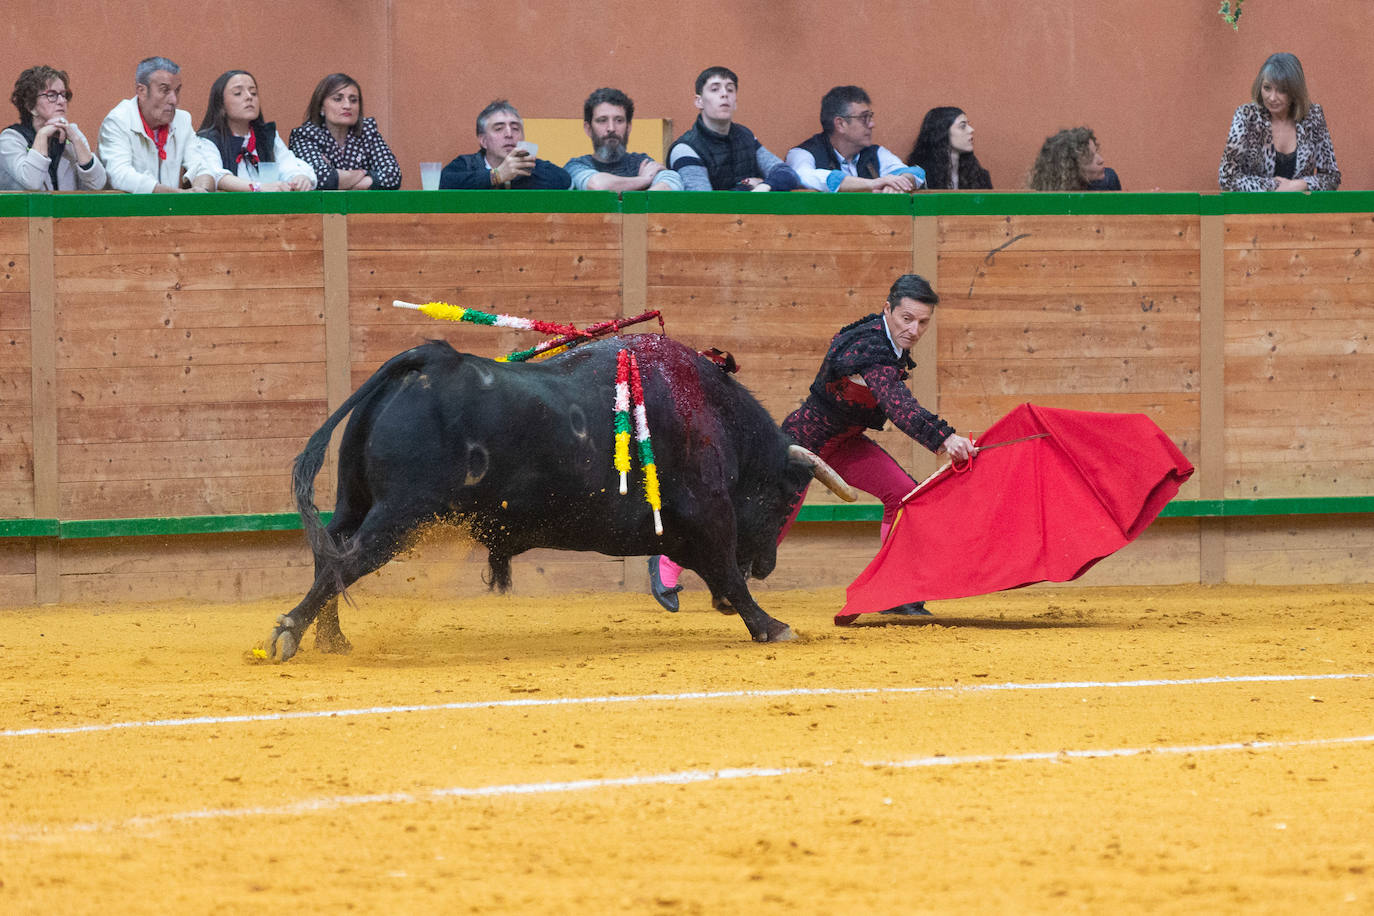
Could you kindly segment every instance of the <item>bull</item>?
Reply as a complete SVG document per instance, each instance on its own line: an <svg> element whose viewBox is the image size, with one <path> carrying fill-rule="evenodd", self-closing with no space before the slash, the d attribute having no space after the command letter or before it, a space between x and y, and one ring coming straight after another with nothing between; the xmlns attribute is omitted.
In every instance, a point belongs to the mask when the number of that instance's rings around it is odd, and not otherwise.
<svg viewBox="0 0 1374 916"><path fill-rule="evenodd" d="M309 439L293 468L293 491L315 562L315 580L298 606L278 619L266 645L268 656L289 660L298 650L305 630L317 617L316 648L342 653L351 648L338 625L338 598L357 579L383 566L430 524L459 525L488 550L489 586L502 592L510 588L512 557L535 547L593 551L617 557L664 553L703 577L719 609L738 612L754 641L771 642L795 638L790 626L768 615L753 599L745 580L772 572L781 528L814 475L851 500L854 493L816 456L789 442L760 402L715 363L665 336L640 335L589 342L540 363L504 363L460 352L436 340L394 356L350 396ZM656 535L651 510L643 497L619 494L619 476L613 466L613 410L618 350L630 346L642 368L645 407L661 483L663 535ZM326 527L314 502L314 484L335 427L351 413L340 444L335 512Z"/></svg>

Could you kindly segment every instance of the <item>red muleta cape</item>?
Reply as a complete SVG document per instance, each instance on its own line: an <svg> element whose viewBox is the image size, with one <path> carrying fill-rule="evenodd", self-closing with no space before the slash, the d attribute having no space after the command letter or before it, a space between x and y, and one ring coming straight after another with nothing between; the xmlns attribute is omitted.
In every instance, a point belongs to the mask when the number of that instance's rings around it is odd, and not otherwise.
<svg viewBox="0 0 1374 916"><path fill-rule="evenodd" d="M982 446L1047 432L1047 436L980 452L962 473L946 466L905 498L903 509L876 557L847 589L847 600L835 623L913 601L969 597L1046 581L1070 581L1137 537L1173 497L1195 469L1164 432L1145 415L1073 411L1023 404L994 424L975 443Z"/></svg>

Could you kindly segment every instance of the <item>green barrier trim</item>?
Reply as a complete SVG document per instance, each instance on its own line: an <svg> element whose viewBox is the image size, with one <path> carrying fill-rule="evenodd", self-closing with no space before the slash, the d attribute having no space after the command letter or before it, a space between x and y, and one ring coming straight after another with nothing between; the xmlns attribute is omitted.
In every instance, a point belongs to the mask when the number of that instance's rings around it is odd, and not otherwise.
<svg viewBox="0 0 1374 916"><path fill-rule="evenodd" d="M666 213L916 216L963 215L1123 215L1135 214L1204 215L1374 212L1374 191L1331 191L1283 194L1268 192L1100 192L1078 193L1008 191L972 192L920 192L916 194L684 192L530 191L405 191L344 191L241 194L126 194L118 192L0 193L0 218L71 218L316 213Z"/></svg>
<svg viewBox="0 0 1374 916"><path fill-rule="evenodd" d="M188 535L300 530L302 526L297 512L230 515L73 520L41 519L0 519L0 538L28 538L55 537L66 540L116 537ZM1236 499L1176 499L1164 507L1159 518L1231 518L1374 513L1374 496L1311 497ZM882 519L882 504L855 503L851 504L812 504L803 506L798 516L800 522L874 522ZM333 513L325 511L320 514L327 523Z"/></svg>

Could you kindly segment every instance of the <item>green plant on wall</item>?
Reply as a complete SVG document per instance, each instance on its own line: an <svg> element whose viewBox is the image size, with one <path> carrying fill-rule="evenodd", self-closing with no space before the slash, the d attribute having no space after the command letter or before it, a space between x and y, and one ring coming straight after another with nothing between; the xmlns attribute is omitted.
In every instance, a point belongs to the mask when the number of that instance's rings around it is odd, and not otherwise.
<svg viewBox="0 0 1374 916"><path fill-rule="evenodd" d="M1220 7L1218 11L1220 16L1235 29L1238 30L1239 22L1242 12L1242 6L1243 0L1222 0Z"/></svg>

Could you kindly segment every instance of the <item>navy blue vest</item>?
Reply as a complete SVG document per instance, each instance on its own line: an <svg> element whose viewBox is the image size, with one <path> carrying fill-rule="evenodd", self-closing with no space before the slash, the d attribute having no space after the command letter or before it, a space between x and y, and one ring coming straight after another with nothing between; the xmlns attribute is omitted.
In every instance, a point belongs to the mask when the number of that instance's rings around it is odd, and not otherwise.
<svg viewBox="0 0 1374 916"><path fill-rule="evenodd" d="M840 157L835 151L826 134L818 133L797 146L812 155L817 169L838 170L840 161ZM870 145L859 152L856 170L858 177L869 179L881 176L878 158L878 145Z"/></svg>
<svg viewBox="0 0 1374 916"><path fill-rule="evenodd" d="M672 145L685 144L695 151L708 172L713 190L733 190L743 179L752 177L763 178L757 166L757 150L760 144L750 130L736 123L731 124L728 134L723 136L706 128L699 114L693 127L676 140Z"/></svg>

